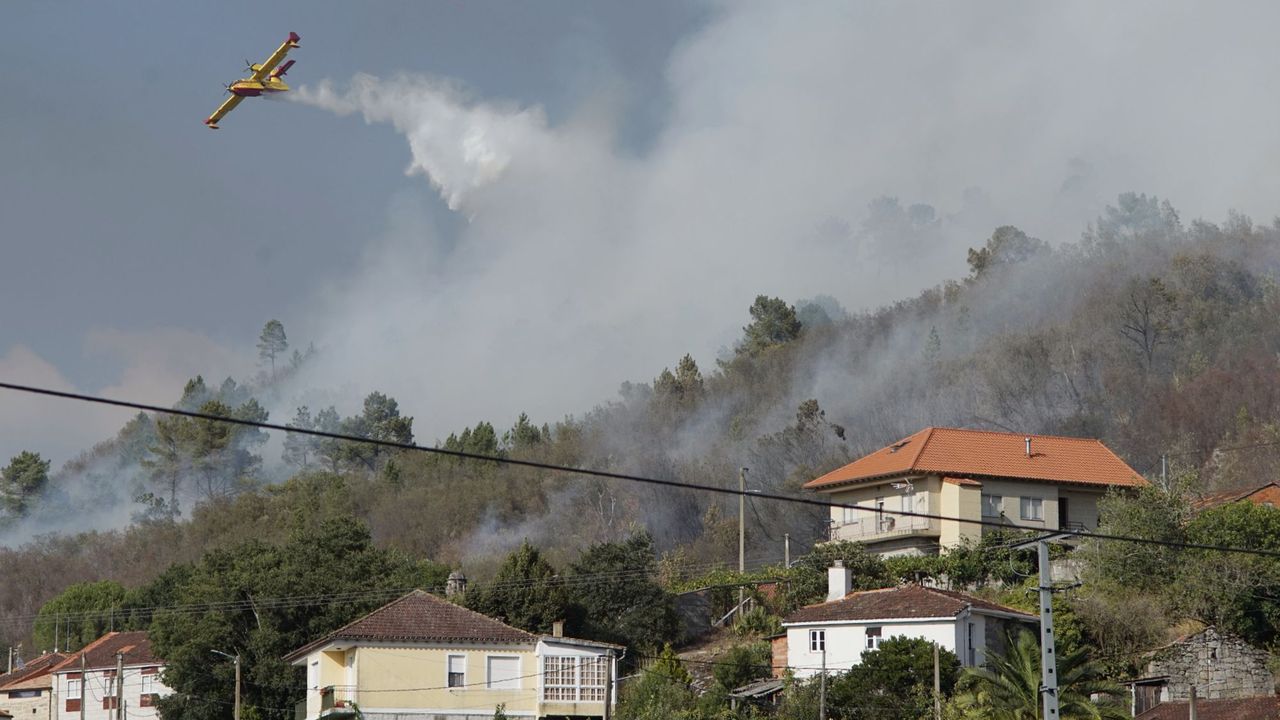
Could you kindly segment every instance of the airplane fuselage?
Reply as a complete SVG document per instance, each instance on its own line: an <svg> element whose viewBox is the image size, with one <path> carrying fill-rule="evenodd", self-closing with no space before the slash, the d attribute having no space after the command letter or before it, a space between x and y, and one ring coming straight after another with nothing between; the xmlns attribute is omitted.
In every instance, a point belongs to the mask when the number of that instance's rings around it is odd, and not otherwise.
<svg viewBox="0 0 1280 720"><path fill-rule="evenodd" d="M250 79L243 79L235 81L228 88L231 93L243 97L258 97L265 93L289 91L289 87L284 81L272 76L261 81Z"/></svg>

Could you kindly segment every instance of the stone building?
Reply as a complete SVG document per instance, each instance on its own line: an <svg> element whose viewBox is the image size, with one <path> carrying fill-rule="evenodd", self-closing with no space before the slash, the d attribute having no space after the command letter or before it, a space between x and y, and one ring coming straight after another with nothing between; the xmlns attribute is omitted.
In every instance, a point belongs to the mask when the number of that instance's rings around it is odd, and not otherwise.
<svg viewBox="0 0 1280 720"><path fill-rule="evenodd" d="M1210 699L1238 699L1275 695L1275 678L1267 666L1268 652L1251 646L1240 637L1210 627L1151 652L1143 677L1130 683L1133 688L1133 710L1136 715L1163 702L1189 701L1193 685L1199 698Z"/></svg>

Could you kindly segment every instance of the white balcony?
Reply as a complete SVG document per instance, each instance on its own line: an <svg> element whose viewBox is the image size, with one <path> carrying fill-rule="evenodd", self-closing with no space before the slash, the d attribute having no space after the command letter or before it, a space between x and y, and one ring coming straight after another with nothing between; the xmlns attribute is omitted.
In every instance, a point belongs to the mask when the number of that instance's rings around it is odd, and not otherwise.
<svg viewBox="0 0 1280 720"><path fill-rule="evenodd" d="M938 534L929 525L929 518L913 518L896 515L877 515L870 512L863 517L831 524L831 540L836 541L844 541L867 542L902 536L915 536L915 534Z"/></svg>

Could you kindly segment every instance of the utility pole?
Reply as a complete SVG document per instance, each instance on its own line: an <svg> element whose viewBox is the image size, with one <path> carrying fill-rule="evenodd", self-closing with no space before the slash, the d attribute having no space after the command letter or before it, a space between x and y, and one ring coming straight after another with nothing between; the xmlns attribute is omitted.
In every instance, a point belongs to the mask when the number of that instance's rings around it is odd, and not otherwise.
<svg viewBox="0 0 1280 720"><path fill-rule="evenodd" d="M790 568L790 542L789 533L784 533L784 568Z"/></svg>
<svg viewBox="0 0 1280 720"><path fill-rule="evenodd" d="M739 516L738 559L739 582L745 582L741 576L745 574L745 529L746 475L749 468L741 467L739 477L740 483ZM745 587L739 584L739 601L735 617L740 619L745 598Z"/></svg>
<svg viewBox="0 0 1280 720"><path fill-rule="evenodd" d="M79 712L80 720L85 720L86 714L86 702L88 695L86 672L86 656L83 649L80 654L80 707Z"/></svg>
<svg viewBox="0 0 1280 720"><path fill-rule="evenodd" d="M1197 720L1197 693L1196 686L1192 685L1190 688L1188 716L1189 720Z"/></svg>
<svg viewBox="0 0 1280 720"><path fill-rule="evenodd" d="M1038 540L1039 588L1041 639L1041 654L1042 678L1041 689L1044 720L1059 720L1058 679L1056 669L1055 634L1052 606L1052 582L1048 539L1043 537Z"/></svg>
<svg viewBox="0 0 1280 720"><path fill-rule="evenodd" d="M235 688L233 712L233 716L234 720L240 720L241 698L241 657L239 652L233 655L214 649L210 649L211 652L220 656L230 659L234 662L235 672Z"/></svg>
<svg viewBox="0 0 1280 720"><path fill-rule="evenodd" d="M605 701L603 715L603 720L612 720L613 677L613 656L611 651L601 659L605 664L604 670L605 676Z"/></svg>
<svg viewBox="0 0 1280 720"><path fill-rule="evenodd" d="M827 720L826 707L826 661L825 638L824 636L823 644L821 665L820 688L820 697L819 720Z"/></svg>
<svg viewBox="0 0 1280 720"><path fill-rule="evenodd" d="M12 673L13 667L13 648L9 646L8 657L8 668L7 673Z"/></svg>
<svg viewBox="0 0 1280 720"><path fill-rule="evenodd" d="M934 720L942 720L941 706L940 667L939 646L936 642L933 645L933 664Z"/></svg>
<svg viewBox="0 0 1280 720"><path fill-rule="evenodd" d="M1161 474L1162 486L1167 489L1168 488L1167 465L1167 455L1162 453L1161 460Z"/></svg>
<svg viewBox="0 0 1280 720"><path fill-rule="evenodd" d="M116 706L115 711L116 720L124 720L123 707L124 695L123 691L124 677L124 656L123 652L118 652L115 682L116 686Z"/></svg>

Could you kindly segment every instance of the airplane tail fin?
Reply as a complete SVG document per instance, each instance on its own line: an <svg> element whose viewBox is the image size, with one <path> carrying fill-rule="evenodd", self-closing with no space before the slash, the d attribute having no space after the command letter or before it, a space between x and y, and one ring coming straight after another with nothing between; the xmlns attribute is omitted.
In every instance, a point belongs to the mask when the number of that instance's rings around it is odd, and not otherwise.
<svg viewBox="0 0 1280 720"><path fill-rule="evenodd" d="M270 76L272 78L279 78L285 75L290 68L295 64L295 60L289 60L273 71Z"/></svg>
<svg viewBox="0 0 1280 720"><path fill-rule="evenodd" d="M292 48L296 48L300 47L299 43L300 37L297 33L291 31L288 38L288 42Z"/></svg>

